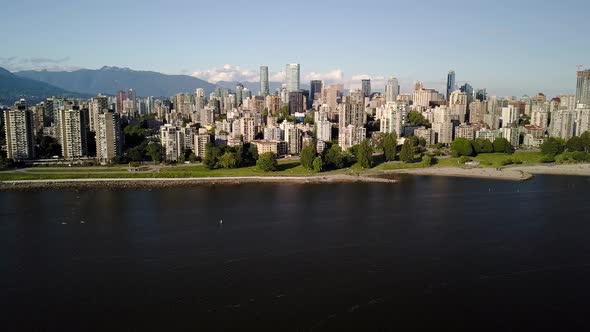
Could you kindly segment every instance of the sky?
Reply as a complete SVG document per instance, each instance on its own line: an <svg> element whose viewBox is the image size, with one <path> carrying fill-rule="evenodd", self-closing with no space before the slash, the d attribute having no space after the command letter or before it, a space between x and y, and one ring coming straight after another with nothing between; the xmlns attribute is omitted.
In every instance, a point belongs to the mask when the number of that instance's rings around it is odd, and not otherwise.
<svg viewBox="0 0 590 332"><path fill-rule="evenodd" d="M300 63L303 84L312 79L323 79L328 84L342 81L349 88L359 88L361 78L371 78L375 90L382 89L387 78L393 76L400 80L403 91L408 91L414 81L421 80L427 88L443 90L448 70L455 70L457 82L468 82L476 88L487 88L489 93L499 95L530 95L543 92L551 96L561 93L573 93L576 84L575 73L577 64L590 67L590 46L587 14L590 10L590 1L575 0L549 1L528 0L464 1L344 1L322 0L276 1L194 0L190 1L110 0L97 1L73 0L20 0L3 3L1 13L3 27L0 31L0 66L12 71L33 69L72 70L83 68L97 69L105 65L157 71L169 74L187 74L208 80L257 81L259 65L269 65L271 80L283 80L285 63Z"/></svg>

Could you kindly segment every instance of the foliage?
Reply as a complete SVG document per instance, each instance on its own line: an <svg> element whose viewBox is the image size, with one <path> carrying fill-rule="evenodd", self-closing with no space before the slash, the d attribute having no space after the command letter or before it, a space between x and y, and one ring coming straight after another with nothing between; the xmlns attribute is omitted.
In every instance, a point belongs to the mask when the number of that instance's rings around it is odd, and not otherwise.
<svg viewBox="0 0 590 332"><path fill-rule="evenodd" d="M145 141L146 135L146 131L139 126L135 125L128 125L123 129L124 135L124 143L125 149L127 149L138 146Z"/></svg>
<svg viewBox="0 0 590 332"><path fill-rule="evenodd" d="M152 142L147 145L146 152L149 157L150 155L150 157L152 161L157 164L161 163L162 159L163 159L164 149L162 145L160 143L156 142Z"/></svg>
<svg viewBox="0 0 590 332"><path fill-rule="evenodd" d="M473 159L468 156L461 156L458 160L457 162L460 164L464 164L470 161L473 161L471 160Z"/></svg>
<svg viewBox="0 0 590 332"><path fill-rule="evenodd" d="M408 121L410 126L415 126L419 127L420 126L424 126L428 128L431 126L427 119L419 112L417 111L412 111L408 113Z"/></svg>
<svg viewBox="0 0 590 332"><path fill-rule="evenodd" d="M584 151L587 149L584 145L584 141L583 141L582 137L576 136L574 136L568 140L565 145L566 150L571 152L576 151Z"/></svg>
<svg viewBox="0 0 590 332"><path fill-rule="evenodd" d="M183 164L185 163L186 159L185 154L183 153L181 153L177 160L178 163Z"/></svg>
<svg viewBox="0 0 590 332"><path fill-rule="evenodd" d="M509 153L509 154L514 152L514 148L513 147L507 139L502 137L499 137L494 140L493 144L494 152L503 153Z"/></svg>
<svg viewBox="0 0 590 332"><path fill-rule="evenodd" d="M324 168L324 163L321 157L319 156L313 160L313 170L316 172L322 172Z"/></svg>
<svg viewBox="0 0 590 332"><path fill-rule="evenodd" d="M457 138L452 142L451 147L451 152L452 150L454 156L469 156L473 155L473 148L472 144L468 139L462 138Z"/></svg>
<svg viewBox="0 0 590 332"><path fill-rule="evenodd" d="M61 146L54 137L38 135L35 139L36 141L36 154L38 158L44 159L51 158L54 156L62 156Z"/></svg>
<svg viewBox="0 0 590 332"><path fill-rule="evenodd" d="M326 150L324 150L325 166L331 169L340 169L346 167L346 161L344 156L339 145L337 144L333 144Z"/></svg>
<svg viewBox="0 0 590 332"><path fill-rule="evenodd" d="M396 157L397 147L397 136L395 132L391 132L393 133L388 133L383 135L382 146L384 152L384 156L386 161L394 161Z"/></svg>
<svg viewBox="0 0 590 332"><path fill-rule="evenodd" d="M543 163L552 163L556 161L555 156L553 155L544 155L541 159L540 161Z"/></svg>
<svg viewBox="0 0 590 332"><path fill-rule="evenodd" d="M225 151L225 153L219 157L218 164L220 167L225 168L236 168L238 165L238 161L236 157L236 154L230 151Z"/></svg>
<svg viewBox="0 0 590 332"><path fill-rule="evenodd" d="M371 168L373 165L373 149L371 145L369 140L365 139L358 146L356 152L356 159L358 164L363 168Z"/></svg>
<svg viewBox="0 0 590 332"><path fill-rule="evenodd" d="M485 153L492 153L494 152L494 148L493 144L490 140L478 138L471 142L473 147L473 149L476 154Z"/></svg>
<svg viewBox="0 0 590 332"><path fill-rule="evenodd" d="M277 170L278 163L275 154L271 152L266 152L268 153L264 153L258 157L258 159L256 163L257 168L263 171L268 172L272 172Z"/></svg>
<svg viewBox="0 0 590 332"><path fill-rule="evenodd" d="M313 168L313 161L315 158L317 153L316 152L316 146L314 142L312 140L312 142L305 144L301 151L300 156L300 161L302 166L307 169L312 170Z"/></svg>
<svg viewBox="0 0 590 332"><path fill-rule="evenodd" d="M434 164L434 162L433 158L427 155L426 155L422 157L422 162L424 166L428 167Z"/></svg>
<svg viewBox="0 0 590 332"><path fill-rule="evenodd" d="M399 156L400 160L406 163L412 162L414 159L414 151L411 140L407 139L406 139L403 144Z"/></svg>
<svg viewBox="0 0 590 332"><path fill-rule="evenodd" d="M191 152L189 156L189 160L191 163L195 163L197 161L197 157L195 153L193 152Z"/></svg>
<svg viewBox="0 0 590 332"><path fill-rule="evenodd" d="M546 155L549 155L554 157L559 154L560 154L564 151L565 147L565 145L564 141L560 138L556 138L550 137L541 145L541 152Z"/></svg>
<svg viewBox="0 0 590 332"><path fill-rule="evenodd" d="M304 124L308 124L313 125L314 123L314 113L313 111L311 112L306 113L304 120Z"/></svg>

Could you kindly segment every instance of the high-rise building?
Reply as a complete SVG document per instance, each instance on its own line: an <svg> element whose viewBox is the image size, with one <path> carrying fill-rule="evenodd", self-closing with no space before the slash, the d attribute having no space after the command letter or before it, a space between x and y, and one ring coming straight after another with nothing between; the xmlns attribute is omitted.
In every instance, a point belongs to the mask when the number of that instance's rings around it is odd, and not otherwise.
<svg viewBox="0 0 590 332"><path fill-rule="evenodd" d="M575 135L575 121L577 116L576 111L562 110L551 112L550 118L551 118L549 133L550 137L559 137L565 140L568 140Z"/></svg>
<svg viewBox="0 0 590 332"><path fill-rule="evenodd" d="M316 133L317 137L316 137L318 141L329 142L332 140L332 123L326 120L321 120L315 123L316 127Z"/></svg>
<svg viewBox="0 0 590 332"><path fill-rule="evenodd" d="M180 128L170 124L166 124L160 127L160 138L162 146L165 152L165 157L164 155L166 161L177 161L181 153L184 153L184 147L183 143L184 141L181 137Z"/></svg>
<svg viewBox="0 0 590 332"><path fill-rule="evenodd" d="M454 119L458 120L461 124L466 122L467 109L468 101L468 97L466 93L458 90L452 92L449 101L449 108Z"/></svg>
<svg viewBox="0 0 590 332"><path fill-rule="evenodd" d="M121 90L117 92L116 97L116 112L121 113L123 112L123 101L126 100L127 100L127 95L125 91Z"/></svg>
<svg viewBox="0 0 590 332"><path fill-rule="evenodd" d="M398 136L402 136L403 128L406 124L407 120L408 110L405 104L397 103L389 103L384 106L384 109L380 112L382 115L380 122L380 132L385 133L390 133L395 132Z"/></svg>
<svg viewBox="0 0 590 332"><path fill-rule="evenodd" d="M139 111L137 105L137 98L136 91L132 89L129 89L127 93L127 99L131 101L131 105L130 103L131 109L131 114L134 114Z"/></svg>
<svg viewBox="0 0 590 332"><path fill-rule="evenodd" d="M108 97L100 95L99 96L92 98L89 104L89 130L95 132L95 129L98 116L101 112L108 112Z"/></svg>
<svg viewBox="0 0 590 332"><path fill-rule="evenodd" d="M371 96L371 80L369 79L362 79L361 84L361 89L363 93L364 98L366 98Z"/></svg>
<svg viewBox="0 0 590 332"><path fill-rule="evenodd" d="M33 115L31 111L27 110L23 107L15 107L12 109L4 111L5 132L7 148L7 158L19 161L17 160L35 159L34 141Z"/></svg>
<svg viewBox="0 0 590 332"><path fill-rule="evenodd" d="M388 81L385 88L385 93L386 103L391 103L395 102L400 92L400 87L397 78L391 77Z"/></svg>
<svg viewBox="0 0 590 332"><path fill-rule="evenodd" d="M59 118L59 126L58 130L60 131L60 142L62 150L62 156L66 159L75 159L88 155L87 143L88 111L84 110L74 109L72 110L59 110L57 114Z"/></svg>
<svg viewBox="0 0 590 332"><path fill-rule="evenodd" d="M319 94L318 97L321 98L321 95L323 87L323 81L319 80L312 80L310 83L310 87L309 106L307 107L311 108L313 104L313 103L316 99L316 95Z"/></svg>
<svg viewBox="0 0 590 332"><path fill-rule="evenodd" d="M118 113L105 112L98 115L98 120L96 124L96 148L97 160L102 163L108 163L112 161L112 159L121 155L123 141L120 126L120 117Z"/></svg>
<svg viewBox="0 0 590 332"><path fill-rule="evenodd" d="M290 114L301 113L305 111L305 105L303 93L300 91L294 91L289 93L289 110Z"/></svg>
<svg viewBox="0 0 590 332"><path fill-rule="evenodd" d="M455 71L450 70L447 76L446 92L446 96L447 100L450 100L451 93L455 90Z"/></svg>
<svg viewBox="0 0 590 332"><path fill-rule="evenodd" d="M519 122L519 109L513 105L509 105L508 107L503 107L501 111L502 115L502 127L506 127L515 125L518 126Z"/></svg>
<svg viewBox="0 0 590 332"><path fill-rule="evenodd" d="M577 76L576 97L576 103L579 104L590 105L590 68L585 70L581 70L577 71Z"/></svg>
<svg viewBox="0 0 590 332"><path fill-rule="evenodd" d="M286 72L286 84L287 92L294 92L300 90L300 65L295 63L291 63L293 64L287 64L285 74Z"/></svg>
<svg viewBox="0 0 590 332"><path fill-rule="evenodd" d="M338 143L342 150L345 151L353 146L360 144L364 140L366 139L366 128L362 127L354 126L352 124L342 128L339 128L339 132Z"/></svg>
<svg viewBox="0 0 590 332"><path fill-rule="evenodd" d="M269 78L268 67L266 66L261 66L260 69L260 95L264 97L265 97L270 94L269 93Z"/></svg>

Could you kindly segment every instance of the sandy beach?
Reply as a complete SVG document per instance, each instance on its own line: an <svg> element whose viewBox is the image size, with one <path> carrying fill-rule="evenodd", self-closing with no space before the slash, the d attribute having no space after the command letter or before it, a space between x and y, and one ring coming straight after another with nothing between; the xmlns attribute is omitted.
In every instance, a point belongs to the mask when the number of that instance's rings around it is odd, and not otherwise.
<svg viewBox="0 0 590 332"><path fill-rule="evenodd" d="M587 164L572 164L550 165L521 166L510 167L506 169L516 171L521 171L533 174L561 175L582 176L590 176L590 164L586 163Z"/></svg>
<svg viewBox="0 0 590 332"><path fill-rule="evenodd" d="M472 168L450 167L433 167L429 168L422 168L408 169L381 171L386 174L409 174L416 175L439 176L459 177L478 178L486 178L502 180L520 181L529 180L533 175L525 170L509 169L483 168Z"/></svg>

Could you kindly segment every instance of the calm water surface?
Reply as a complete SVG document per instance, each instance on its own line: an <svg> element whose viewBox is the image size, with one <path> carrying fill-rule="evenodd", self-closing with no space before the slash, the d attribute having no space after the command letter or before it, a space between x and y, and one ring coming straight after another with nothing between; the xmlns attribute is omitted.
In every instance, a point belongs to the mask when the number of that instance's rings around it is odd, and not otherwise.
<svg viewBox="0 0 590 332"><path fill-rule="evenodd" d="M543 176L524 183L471 179L407 177L397 184L273 185L269 184L180 188L159 190L0 192L0 316L4 330L142 330L151 329L303 331L349 329L365 330L458 329L521 330L525 329L590 330L590 177Z"/></svg>

